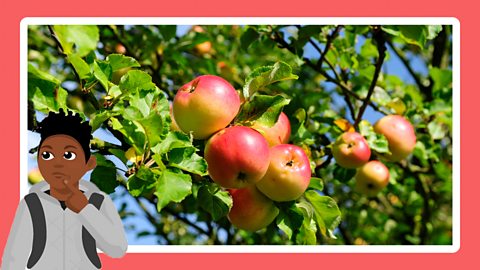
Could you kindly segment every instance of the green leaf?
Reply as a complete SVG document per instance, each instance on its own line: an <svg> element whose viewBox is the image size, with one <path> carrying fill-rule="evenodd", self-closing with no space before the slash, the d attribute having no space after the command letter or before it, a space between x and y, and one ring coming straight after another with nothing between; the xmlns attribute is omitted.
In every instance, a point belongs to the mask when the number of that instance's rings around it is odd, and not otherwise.
<svg viewBox="0 0 480 270"><path fill-rule="evenodd" d="M447 134L448 131L445 125L436 119L435 120L431 122L427 125L428 131L432 139L435 140L443 139Z"/></svg>
<svg viewBox="0 0 480 270"><path fill-rule="evenodd" d="M81 80L82 79L86 79L90 77L90 67L81 57L76 54L72 54L67 56L68 61L71 63L77 73Z"/></svg>
<svg viewBox="0 0 480 270"><path fill-rule="evenodd" d="M293 115L294 117L292 118L291 127L292 127L291 140L293 143L298 145L300 144L311 145L315 143L315 141L313 138L313 134L306 128L304 124L306 119L306 113L304 109L300 107Z"/></svg>
<svg viewBox="0 0 480 270"><path fill-rule="evenodd" d="M171 202L180 203L187 195L191 194L192 188L192 181L190 176L186 174L177 173L166 170L168 171L163 171L157 181L155 194L158 198L157 205L157 211L160 212L165 206Z"/></svg>
<svg viewBox="0 0 480 270"><path fill-rule="evenodd" d="M334 229L340 224L341 218L341 213L336 202L331 198L327 196L322 196L315 191L311 190L307 190L305 193L305 196L312 205L314 209L315 215L314 215L317 225L318 225L323 236L332 238L337 239L333 234Z"/></svg>
<svg viewBox="0 0 480 270"><path fill-rule="evenodd" d="M246 30L242 35L240 39L241 48L245 51L247 51L251 44L257 40L258 40L259 37L259 33L254 29L250 27L246 29Z"/></svg>
<svg viewBox="0 0 480 270"><path fill-rule="evenodd" d="M204 185L199 188L197 197L197 201L201 208L208 212L212 216L213 220L217 221L221 218L226 216L229 212L233 204L233 200L232 199L227 191L223 191L216 185L211 184L209 185Z"/></svg>
<svg viewBox="0 0 480 270"><path fill-rule="evenodd" d="M174 38L176 37L177 26L175 25L159 25L161 26L157 26L164 40L165 41L169 41Z"/></svg>
<svg viewBox="0 0 480 270"><path fill-rule="evenodd" d="M427 164L428 160L428 155L427 150L425 144L421 141L417 141L414 148L413 155L417 158L423 163L421 164Z"/></svg>
<svg viewBox="0 0 480 270"><path fill-rule="evenodd" d="M292 238L298 231L303 222L304 217L301 210L297 208L295 204L293 204L288 208L280 208L281 210L276 218L276 223L279 229L281 229L288 237L288 239L292 239Z"/></svg>
<svg viewBox="0 0 480 270"><path fill-rule="evenodd" d="M61 108L67 109L66 103L68 92L60 86L60 81L49 74L39 70L29 63L28 70L28 99L32 101L34 105L34 109L42 112L47 113L51 111L57 111Z"/></svg>
<svg viewBox="0 0 480 270"><path fill-rule="evenodd" d="M93 73L95 77L101 84L108 93L109 87L109 80L107 76L104 72L100 67L97 61L96 60L93 64Z"/></svg>
<svg viewBox="0 0 480 270"><path fill-rule="evenodd" d="M119 84L120 89L125 93L126 92L132 92L136 90L150 90L155 89L155 85L152 81L152 79L150 75L145 72L138 70L130 70L123 76L122 77Z"/></svg>
<svg viewBox="0 0 480 270"><path fill-rule="evenodd" d="M423 49L427 39L431 39L435 37L438 32L439 28L434 26L430 28L424 25L400 25L396 26L382 26L382 30L391 35L398 37L406 43L416 45Z"/></svg>
<svg viewBox="0 0 480 270"><path fill-rule="evenodd" d="M338 165L336 165L333 171L333 177L338 180L342 182L345 182L351 179L355 176L356 172L356 170L354 169L347 169L342 167Z"/></svg>
<svg viewBox="0 0 480 270"><path fill-rule="evenodd" d="M270 127L274 125L278 120L279 116L282 111L283 107L289 104L290 100L283 97L279 95L274 96L262 95L255 95L252 100L245 102L241 108L239 113L235 122L246 122L251 125L256 122L264 126Z"/></svg>
<svg viewBox="0 0 480 270"><path fill-rule="evenodd" d="M42 71L37 68L31 63L29 61L28 66L28 74L30 79L30 77L44 81L50 82L54 85L58 85L62 82L56 78L48 73Z"/></svg>
<svg viewBox="0 0 480 270"><path fill-rule="evenodd" d="M430 68L429 73L433 80L433 85L432 90L434 93L439 91L445 88L450 89L452 88L452 70L446 69L442 69L434 67Z"/></svg>
<svg viewBox="0 0 480 270"><path fill-rule="evenodd" d="M92 128L92 132L98 129L105 121L109 119L112 115L111 111L106 110L103 110L99 111L90 119L89 123Z"/></svg>
<svg viewBox="0 0 480 270"><path fill-rule="evenodd" d="M137 172L129 177L127 184L127 188L131 195L136 197L140 196L144 196L152 192L156 184L157 175L152 172L153 171L144 167L140 167Z"/></svg>
<svg viewBox="0 0 480 270"><path fill-rule="evenodd" d="M420 46L423 50L423 47L426 41L426 26L403 25L402 25L399 25L398 28L402 34L403 37L406 42Z"/></svg>
<svg viewBox="0 0 480 270"><path fill-rule="evenodd" d="M299 229L295 239L296 244L307 245L312 245L316 244L317 237L316 239L317 226L315 220L314 221L315 215L315 210L311 203L305 200L303 200L295 204L302 212L304 218L301 226Z"/></svg>
<svg viewBox="0 0 480 270"><path fill-rule="evenodd" d="M103 155L94 153L97 161L97 165L91 174L91 179L90 181L94 183L99 189L108 194L113 193L115 189L119 184L116 177L116 167L112 161L106 159Z"/></svg>
<svg viewBox="0 0 480 270"><path fill-rule="evenodd" d="M96 49L99 38L99 31L97 26L93 25L55 25L53 27L57 37L63 48L63 52L68 55L75 53L80 57L84 57L92 51Z"/></svg>
<svg viewBox="0 0 480 270"><path fill-rule="evenodd" d="M303 223L302 224L296 237L296 244L303 245L316 245L317 240L316 236L317 228L316 222L312 219L304 219Z"/></svg>
<svg viewBox="0 0 480 270"><path fill-rule="evenodd" d="M137 60L131 57L120 54L111 54L107 56L106 61L107 62L108 62L112 69L112 72L125 68L136 67L140 67L140 65L137 61Z"/></svg>
<svg viewBox="0 0 480 270"><path fill-rule="evenodd" d="M169 132L166 137L163 141L151 149L153 152L159 154L165 154L172 150L172 149L179 148L184 148L193 147L192 143L190 140L189 136L181 132Z"/></svg>
<svg viewBox="0 0 480 270"><path fill-rule="evenodd" d="M374 65L370 65L366 67L359 70L359 75L364 78L368 81L370 82L373 78L375 71L375 67ZM359 95L363 98L366 98L368 91L366 91L364 95Z"/></svg>
<svg viewBox="0 0 480 270"><path fill-rule="evenodd" d="M196 149L193 147L188 147L184 148L176 148L171 150L168 154L169 165L183 170L189 172L203 176L207 175L207 164L203 157L195 153Z"/></svg>
<svg viewBox="0 0 480 270"><path fill-rule="evenodd" d="M283 62L277 62L272 66L265 66L257 68L248 75L245 80L245 84L243 88L243 94L246 100L247 99L256 92L261 89L269 85L279 81L290 80L294 80L298 79L298 75L292 74L292 68L287 64Z"/></svg>
<svg viewBox="0 0 480 270"><path fill-rule="evenodd" d="M363 57L368 58L376 58L379 56L377 47L373 44L371 39L366 39L364 44L362 45L360 49L360 53Z"/></svg>
<svg viewBox="0 0 480 270"><path fill-rule="evenodd" d="M382 106L386 106L392 100L390 96L382 87L376 86L375 85L373 93L371 97L371 100L376 103Z"/></svg>
<svg viewBox="0 0 480 270"><path fill-rule="evenodd" d="M142 126L138 124L133 121L127 120L119 120L115 117L110 117L110 123L112 128L118 131L124 135L126 142L133 146L138 153L143 154L145 150L146 138L145 132Z"/></svg>
<svg viewBox="0 0 480 270"><path fill-rule="evenodd" d="M313 177L312 177L309 184L308 189L319 190L317 191L322 191L324 187L323 180L321 178Z"/></svg>
<svg viewBox="0 0 480 270"><path fill-rule="evenodd" d="M156 111L152 111L148 117L138 120L138 121L142 126L145 132L149 146L150 147L152 147L158 144L161 140L161 136L163 132L163 124L164 124L161 116Z"/></svg>
<svg viewBox="0 0 480 270"><path fill-rule="evenodd" d="M125 156L125 151L124 151L120 149L112 148L108 149L108 151L124 163L127 163L127 160Z"/></svg>
<svg viewBox="0 0 480 270"><path fill-rule="evenodd" d="M375 151L379 153L389 153L388 142L384 135L375 133L373 126L367 121L366 120L362 120L359 124L359 128L360 132L366 139L370 148Z"/></svg>
<svg viewBox="0 0 480 270"><path fill-rule="evenodd" d="M427 34L426 38L429 40L431 40L435 38L442 30L442 25L428 25L427 28Z"/></svg>

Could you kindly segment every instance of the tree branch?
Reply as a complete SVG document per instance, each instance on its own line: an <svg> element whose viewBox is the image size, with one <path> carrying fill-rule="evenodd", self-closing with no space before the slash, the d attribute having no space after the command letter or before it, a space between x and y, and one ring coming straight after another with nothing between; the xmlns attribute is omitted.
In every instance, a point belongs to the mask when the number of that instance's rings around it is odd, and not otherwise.
<svg viewBox="0 0 480 270"><path fill-rule="evenodd" d="M366 97L361 107L355 120L354 127L356 129L358 129L358 125L363 115L372 95L378 79L386 54L385 38L382 31L380 27L374 25L373 32L373 36L377 43L377 47L379 54L375 66L375 71Z"/></svg>
<svg viewBox="0 0 480 270"><path fill-rule="evenodd" d="M325 46L325 50L323 54L321 54L320 58L317 63L317 65L320 69L321 67L323 62L331 46L331 44L337 35L342 26L338 25L331 34L327 37L327 41Z"/></svg>
<svg viewBox="0 0 480 270"><path fill-rule="evenodd" d="M177 219L183 222L187 225L190 226L199 232L208 236L210 236L209 232L200 227L196 224L192 222L186 218L182 216L178 213L172 210L167 207L166 207L161 210L163 210L169 214L173 216Z"/></svg>
<svg viewBox="0 0 480 270"><path fill-rule="evenodd" d="M401 61L409 73L412 77L419 88L421 92L425 93L426 94L428 100L428 91L429 93L428 87L423 84L421 79L418 74L414 71L409 61L405 55L399 50L398 50L390 40L386 41L389 46Z"/></svg>
<svg viewBox="0 0 480 270"><path fill-rule="evenodd" d="M318 67L314 64L307 58L303 58L303 61L310 67L325 77L326 81L331 82L337 85L341 89L344 94L348 94L356 99L361 101L365 101L365 99L362 99L359 95L354 92L347 86L342 83L342 82L335 79L331 76L324 70ZM280 36L278 32L273 32L273 36L270 37L273 41L277 42L280 48L284 48L295 54L295 49L291 46ZM372 103L373 102L368 101L368 105L369 105L375 110L383 114L387 115L389 113L382 111L379 107Z"/></svg>

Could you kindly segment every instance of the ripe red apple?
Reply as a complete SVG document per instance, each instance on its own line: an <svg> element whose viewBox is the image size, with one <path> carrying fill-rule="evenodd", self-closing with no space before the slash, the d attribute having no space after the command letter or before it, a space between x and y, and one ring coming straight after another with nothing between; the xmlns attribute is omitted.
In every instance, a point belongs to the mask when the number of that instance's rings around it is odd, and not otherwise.
<svg viewBox="0 0 480 270"><path fill-rule="evenodd" d="M257 123L255 123L252 127L260 132L266 139L269 145L269 146L273 146L281 144L287 144L290 137L291 128L289 119L285 113L281 112L281 113L276 123L272 127L268 127Z"/></svg>
<svg viewBox="0 0 480 270"><path fill-rule="evenodd" d="M311 171L309 159L302 148L291 144L281 144L270 148L270 163L266 174L256 185L261 192L274 201L289 201L298 199L305 191L309 184L311 176Z"/></svg>
<svg viewBox="0 0 480 270"><path fill-rule="evenodd" d="M356 168L364 164L370 159L371 151L365 138L360 134L356 132L345 132L337 139L332 148L332 154L336 161L336 163L345 168Z"/></svg>
<svg viewBox="0 0 480 270"><path fill-rule="evenodd" d="M242 126L233 126L220 131L212 136L208 141L205 147L205 160L207 161L209 174L213 180L221 186L227 188L241 188L254 184L260 180L265 174L269 165L269 149L268 144L262 135L258 132L248 127Z"/></svg>
<svg viewBox="0 0 480 270"><path fill-rule="evenodd" d="M275 219L279 212L278 208L274 204L274 202L258 191L256 187L253 185L242 189L233 189L229 190L233 200L233 205L228 215L228 218L233 225L238 228L251 231L257 231L269 225Z"/></svg>
<svg viewBox="0 0 480 270"><path fill-rule="evenodd" d="M119 43L118 42L115 46L115 52L119 54L124 54L126 53L126 49L123 44Z"/></svg>
<svg viewBox="0 0 480 270"><path fill-rule="evenodd" d="M413 152L416 142L416 137L414 129L412 125L408 120L403 117L399 115L387 115L379 120L374 126L374 131L385 136L389 144L390 155L386 155L386 158L392 161L399 161L407 157L411 153Z"/></svg>
<svg viewBox="0 0 480 270"><path fill-rule="evenodd" d="M181 87L176 94L173 103L173 115L179 127L186 133L193 132L194 139L205 139L214 133L226 127L232 121L239 111L240 105L240 99L238 94L233 87L227 81L220 77L211 75L205 75L198 77Z"/></svg>
<svg viewBox="0 0 480 270"><path fill-rule="evenodd" d="M388 185L389 179L389 170L384 164L376 160L372 160L374 161L370 161L358 169L355 177L356 181L356 190L359 192L371 197L377 195L382 189Z"/></svg>

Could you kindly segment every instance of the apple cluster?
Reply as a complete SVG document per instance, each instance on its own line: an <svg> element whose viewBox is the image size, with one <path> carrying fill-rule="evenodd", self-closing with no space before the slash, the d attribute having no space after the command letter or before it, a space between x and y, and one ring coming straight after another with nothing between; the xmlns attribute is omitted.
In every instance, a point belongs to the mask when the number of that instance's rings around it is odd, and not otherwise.
<svg viewBox="0 0 480 270"><path fill-rule="evenodd" d="M172 114L172 128L190 134L196 139L206 140L204 152L204 157L208 165L208 172L213 181L229 191L233 201L233 205L228 215L230 222L238 228L252 231L256 231L265 227L273 221L279 212L274 202L292 201L298 199L305 191L309 184L311 176L310 161L302 148L288 143L291 130L289 119L285 113L281 112L275 124L271 127L255 122L249 126L231 124L239 112L242 101L239 95L232 85L221 77L210 75L204 75L196 78L179 89L175 96L171 110Z"/></svg>
<svg viewBox="0 0 480 270"><path fill-rule="evenodd" d="M371 151L367 141L361 134L353 131L348 131L339 136L333 145L332 149L332 153L338 165L350 169L357 169L355 177L357 191L371 197L376 195L389 184L389 170L381 161L375 160L370 161L371 155ZM401 161L413 152L416 142L416 136L412 124L406 119L399 115L387 115L380 119L374 126L374 132L384 135L388 142L390 152L382 156L385 160L393 162Z"/></svg>

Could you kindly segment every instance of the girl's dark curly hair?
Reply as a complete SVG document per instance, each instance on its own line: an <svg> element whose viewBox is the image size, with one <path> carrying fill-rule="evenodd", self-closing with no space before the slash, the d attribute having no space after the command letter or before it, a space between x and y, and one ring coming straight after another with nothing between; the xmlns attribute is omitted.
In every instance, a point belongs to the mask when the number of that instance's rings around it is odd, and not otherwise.
<svg viewBox="0 0 480 270"><path fill-rule="evenodd" d="M86 163L89 159L91 154L90 149L90 141L93 137L92 136L92 129L88 122L82 122L82 118L77 114L73 114L70 110L66 115L63 109L59 109L59 113L51 112L48 115L38 126L36 131L40 133L41 139L39 146L39 149L45 139L51 136L61 134L70 136L77 140L81 146L84 152Z"/></svg>

